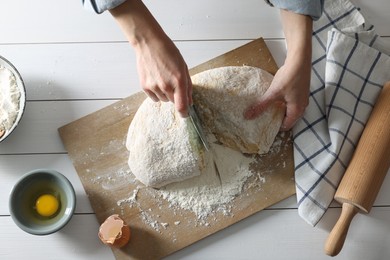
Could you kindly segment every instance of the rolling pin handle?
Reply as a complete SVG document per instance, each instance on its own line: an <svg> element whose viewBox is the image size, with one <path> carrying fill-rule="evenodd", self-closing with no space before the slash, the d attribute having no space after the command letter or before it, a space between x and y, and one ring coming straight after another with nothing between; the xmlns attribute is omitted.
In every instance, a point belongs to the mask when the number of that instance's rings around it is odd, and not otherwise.
<svg viewBox="0 0 390 260"><path fill-rule="evenodd" d="M349 203L343 203L342 208L341 215L339 219L329 235L327 240L325 244L325 253L330 256L336 256L341 250L345 241L350 224L353 218L359 210L357 207Z"/></svg>

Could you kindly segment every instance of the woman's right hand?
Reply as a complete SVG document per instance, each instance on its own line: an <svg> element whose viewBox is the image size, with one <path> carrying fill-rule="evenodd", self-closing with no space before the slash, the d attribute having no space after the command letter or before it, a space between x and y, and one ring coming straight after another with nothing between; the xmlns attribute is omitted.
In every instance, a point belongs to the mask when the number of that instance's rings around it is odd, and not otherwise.
<svg viewBox="0 0 390 260"><path fill-rule="evenodd" d="M146 94L154 101L170 101L174 103L176 109L182 117L188 117L187 107L192 103L192 85L187 66L181 54L170 38L166 34L141 0L129 0L110 10L110 12L117 21L128 40L135 50L137 59L137 67L141 85Z"/></svg>
<svg viewBox="0 0 390 260"><path fill-rule="evenodd" d="M182 117L186 117L188 113L187 109L188 105L192 103L192 85L187 66L181 54L175 45L167 36L163 38L156 38L147 43L140 43L135 47L137 60L137 67L141 86L145 92L152 100L165 102L170 101L174 103L176 109Z"/></svg>

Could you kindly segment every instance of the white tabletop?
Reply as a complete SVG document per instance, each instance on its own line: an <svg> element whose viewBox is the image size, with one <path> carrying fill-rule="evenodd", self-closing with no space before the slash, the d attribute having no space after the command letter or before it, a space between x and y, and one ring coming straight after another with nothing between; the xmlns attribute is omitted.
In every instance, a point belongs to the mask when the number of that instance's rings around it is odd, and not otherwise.
<svg viewBox="0 0 390 260"><path fill-rule="evenodd" d="M115 102L140 90L136 71L135 55L109 13L98 15L83 10L81 1L45 0L36 1L20 0L16 1L2 1L0 11L0 55L11 61L17 68L25 81L27 92L26 111L20 124L12 135L0 145L0 259L115 259L111 251L97 239L98 223L76 172L60 140L57 129L63 125ZM194 66L261 36L265 39L278 64L282 65L285 55L285 46L278 11L265 5L261 0L236 1L232 0L213 0L183 1L175 0L155 1L147 0L146 3L167 32L176 43L190 67ZM296 199L292 197L238 223L168 257L169 259L328 259L323 250L324 243L330 230L340 214L340 206L335 202L315 229L298 217ZM75 215L62 231L47 236L34 236L21 231L12 221L8 207L9 191L22 174L37 168L49 168L57 170L67 176L74 185L77 195L77 206ZM335 259L390 259L390 178L387 176L370 215L359 214L354 219L343 250ZM390 2L386 0L376 0L370 1L354 0L380 35L385 37L390 46Z"/></svg>

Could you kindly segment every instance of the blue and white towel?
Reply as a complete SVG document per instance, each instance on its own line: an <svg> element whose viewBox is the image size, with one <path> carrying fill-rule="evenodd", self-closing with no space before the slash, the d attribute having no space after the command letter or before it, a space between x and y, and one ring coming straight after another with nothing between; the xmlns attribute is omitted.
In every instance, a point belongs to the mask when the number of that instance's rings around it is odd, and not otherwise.
<svg viewBox="0 0 390 260"><path fill-rule="evenodd" d="M298 211L301 217L313 226L317 224L333 200L334 194L347 167L378 95L385 82L390 80L390 51L375 32L374 27L368 24L357 7L347 0L326 0L322 17L314 23L311 91L309 104L303 117L296 125L293 130L295 171Z"/></svg>

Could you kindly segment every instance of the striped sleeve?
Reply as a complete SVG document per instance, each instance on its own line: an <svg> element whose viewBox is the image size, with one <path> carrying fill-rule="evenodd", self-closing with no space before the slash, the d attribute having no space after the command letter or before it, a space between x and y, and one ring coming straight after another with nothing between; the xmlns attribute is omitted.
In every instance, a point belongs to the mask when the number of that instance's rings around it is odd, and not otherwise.
<svg viewBox="0 0 390 260"><path fill-rule="evenodd" d="M295 13L311 16L313 20L317 20L321 17L323 10L324 4L324 0L265 0L265 2L272 6L276 7L280 9L285 9Z"/></svg>
<svg viewBox="0 0 390 260"><path fill-rule="evenodd" d="M82 0L82 3L85 9L93 11L99 14L104 12L105 11L114 8L119 5L126 1L127 0Z"/></svg>

